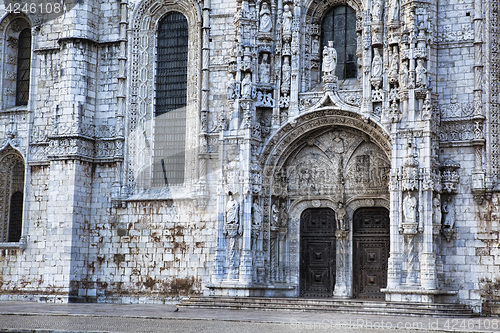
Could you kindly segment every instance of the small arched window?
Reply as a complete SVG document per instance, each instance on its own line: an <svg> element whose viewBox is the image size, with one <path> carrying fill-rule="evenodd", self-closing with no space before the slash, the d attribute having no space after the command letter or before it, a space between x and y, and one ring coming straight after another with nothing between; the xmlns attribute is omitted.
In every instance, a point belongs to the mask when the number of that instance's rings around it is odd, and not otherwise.
<svg viewBox="0 0 500 333"><path fill-rule="evenodd" d="M188 23L186 17L178 12L170 12L159 21L157 40L156 81L155 118L153 172L153 186L164 186L180 184L184 183L185 155L186 133L187 78L188 62Z"/></svg>
<svg viewBox="0 0 500 333"><path fill-rule="evenodd" d="M22 234L23 199L24 195L24 186L25 168L22 156L15 150L10 147L0 153L0 185L2 192L0 199L0 242L19 242Z"/></svg>
<svg viewBox="0 0 500 333"><path fill-rule="evenodd" d="M336 75L340 80L348 79L357 77L357 66L356 51L357 47L356 24L356 13L351 7L343 5L341 6L336 6L329 10L324 17L322 22L321 29L322 34L321 39L322 49L327 46L329 41L333 41L337 54L337 60Z"/></svg>
<svg viewBox="0 0 500 333"><path fill-rule="evenodd" d="M31 33L30 29L25 29L20 32L18 43L17 69L16 92L16 105L25 105L28 103L29 95L30 70L31 52Z"/></svg>

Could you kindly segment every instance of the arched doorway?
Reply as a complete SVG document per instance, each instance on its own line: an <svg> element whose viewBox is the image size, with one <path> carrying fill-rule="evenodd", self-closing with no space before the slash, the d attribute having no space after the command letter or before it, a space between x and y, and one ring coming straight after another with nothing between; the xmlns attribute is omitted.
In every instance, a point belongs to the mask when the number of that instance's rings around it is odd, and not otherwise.
<svg viewBox="0 0 500 333"><path fill-rule="evenodd" d="M301 213L300 226L300 242L301 246L300 257L300 296L307 297L331 297L335 283L336 257L335 226L335 214L333 210L329 208L308 208Z"/></svg>
<svg viewBox="0 0 500 333"><path fill-rule="evenodd" d="M268 212L269 234L264 233L263 248L269 264L269 282L275 285L290 288L289 296L316 297L352 297L354 292L353 277L353 213L361 207L389 207L389 197L388 184L390 168L390 139L378 126L370 121L364 121L357 113L331 109L324 109L307 113L297 118L294 126L286 125L271 138L262 153L260 158L265 176L263 180L263 191L268 193L263 199L264 211ZM315 209L329 217L332 227L325 233L309 233L306 226L310 218L315 223ZM276 221L283 221L282 216L286 217L286 222L280 222L278 229ZM274 272L283 272L282 276Z"/></svg>
<svg viewBox="0 0 500 333"><path fill-rule="evenodd" d="M365 299L382 299L385 295L379 291L387 286L387 266L389 254L389 211L385 208L375 207L357 209L354 213L353 218L353 287L354 297Z"/></svg>

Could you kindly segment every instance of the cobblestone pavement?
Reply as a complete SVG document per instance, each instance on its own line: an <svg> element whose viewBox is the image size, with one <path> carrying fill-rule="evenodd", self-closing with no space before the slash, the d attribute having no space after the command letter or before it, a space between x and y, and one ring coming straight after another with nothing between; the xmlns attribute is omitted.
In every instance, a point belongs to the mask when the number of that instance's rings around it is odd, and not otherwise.
<svg viewBox="0 0 500 333"><path fill-rule="evenodd" d="M207 332L226 333L271 332L275 333L294 332L336 332L377 333L394 331L401 332L500 332L500 318L490 317L459 318L439 317L383 316L333 313L329 312L313 312L248 310L202 309L181 308L177 313L175 304L159 305L144 304L134 305L112 304L56 304L25 302L0 302L0 332L144 332L191 332L202 333Z"/></svg>

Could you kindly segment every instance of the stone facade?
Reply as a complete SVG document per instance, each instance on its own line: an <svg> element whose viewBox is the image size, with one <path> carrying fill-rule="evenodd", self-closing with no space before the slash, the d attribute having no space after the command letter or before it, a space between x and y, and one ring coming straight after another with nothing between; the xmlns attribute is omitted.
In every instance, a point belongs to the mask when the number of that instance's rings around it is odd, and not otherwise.
<svg viewBox="0 0 500 333"><path fill-rule="evenodd" d="M297 297L322 293L328 297L380 297L393 301L462 303L482 313L500 313L500 236L499 86L500 78L499 2L472 0L438 2L431 0L162 0L126 0L114 1L68 1L61 13L7 13L0 20L0 214L0 299L119 302L162 302L192 295L265 296ZM181 13L188 23L184 174L184 183L157 186L153 164L158 158L159 119L156 114L158 23L171 12ZM15 97L19 90L19 35L27 29L31 30L31 55L28 103L19 103ZM326 40L326 19L333 8L340 8L353 18L345 24L354 42L354 50ZM13 224L13 192L23 193L21 232L13 242L5 236ZM332 238L307 233L306 219L312 225L327 224ZM24 165L24 187L17 188L10 180L16 165ZM313 269L314 258L327 261L327 278ZM327 251L309 252L304 243L330 244ZM369 271L370 262L379 262L381 272ZM388 218L386 232L375 215ZM325 212L326 220L316 219L316 212ZM316 288L314 282L331 284Z"/></svg>

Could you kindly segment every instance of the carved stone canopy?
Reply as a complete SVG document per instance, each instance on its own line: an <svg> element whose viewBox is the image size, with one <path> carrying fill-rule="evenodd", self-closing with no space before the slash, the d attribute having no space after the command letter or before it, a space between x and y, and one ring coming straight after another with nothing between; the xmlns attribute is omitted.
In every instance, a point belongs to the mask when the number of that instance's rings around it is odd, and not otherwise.
<svg viewBox="0 0 500 333"><path fill-rule="evenodd" d="M457 193L457 188L459 181L459 176L458 169L460 168L460 164L456 162L451 159L446 159L440 167L441 173L442 191L445 193Z"/></svg>

